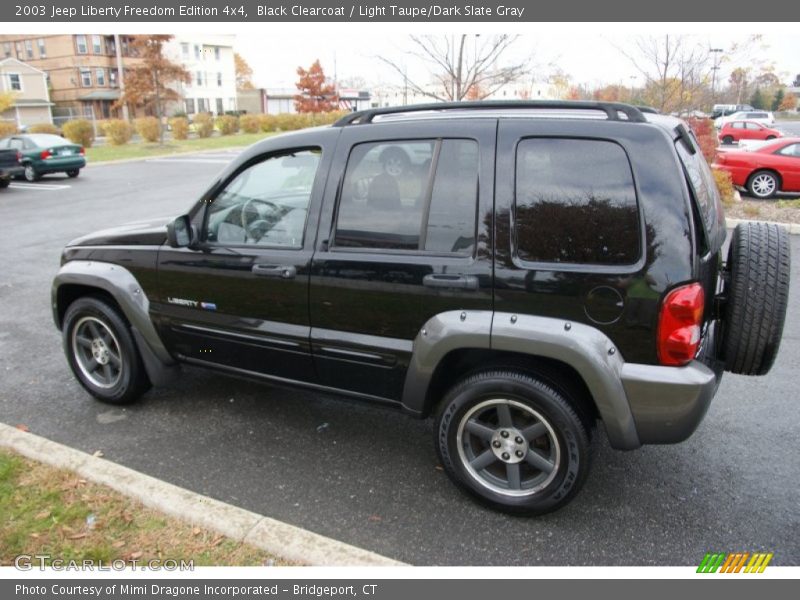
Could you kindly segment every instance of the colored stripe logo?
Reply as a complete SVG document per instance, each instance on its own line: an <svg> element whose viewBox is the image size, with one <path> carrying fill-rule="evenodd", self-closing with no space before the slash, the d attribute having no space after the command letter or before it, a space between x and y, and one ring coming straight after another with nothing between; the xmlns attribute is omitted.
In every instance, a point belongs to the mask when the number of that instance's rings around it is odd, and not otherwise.
<svg viewBox="0 0 800 600"><path fill-rule="evenodd" d="M752 553L745 552L741 553L706 553L703 559L697 569L696 573L763 573L766 568L773 557L774 553Z"/></svg>

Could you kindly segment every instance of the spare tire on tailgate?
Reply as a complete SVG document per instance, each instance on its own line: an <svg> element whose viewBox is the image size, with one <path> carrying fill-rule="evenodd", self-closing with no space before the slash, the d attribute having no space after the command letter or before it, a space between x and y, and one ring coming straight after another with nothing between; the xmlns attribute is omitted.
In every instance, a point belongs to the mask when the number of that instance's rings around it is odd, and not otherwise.
<svg viewBox="0 0 800 600"><path fill-rule="evenodd" d="M726 290L727 300L724 316L722 350L726 370L737 374L750 375L764 375L770 370L779 349L784 323L790 285L790 249L788 232L778 225L756 222L737 225L732 236L727 266L730 279Z"/></svg>

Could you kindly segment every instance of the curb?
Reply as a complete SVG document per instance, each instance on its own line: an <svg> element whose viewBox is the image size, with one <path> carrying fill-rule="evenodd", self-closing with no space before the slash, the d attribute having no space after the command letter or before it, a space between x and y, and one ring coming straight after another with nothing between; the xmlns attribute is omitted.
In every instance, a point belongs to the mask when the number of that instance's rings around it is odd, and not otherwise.
<svg viewBox="0 0 800 600"><path fill-rule="evenodd" d="M94 162L87 161L86 167L100 167L108 165L113 165L144 161L155 159L171 158L189 155L202 154L211 154L230 151L241 152L249 146L231 146L222 148L180 152L176 152L165 154L113 160Z"/></svg>
<svg viewBox="0 0 800 600"><path fill-rule="evenodd" d="M0 422L0 447L7 447L26 457L58 468L69 469L94 482L105 485L152 508L171 516L214 531L286 559L316 566L400 566L406 564L383 556L190 491L103 459L4 424Z"/></svg>
<svg viewBox="0 0 800 600"><path fill-rule="evenodd" d="M754 221L763 222L780 226L786 228L791 235L800 235L800 224L794 223L790 223L766 221L741 219L726 218L726 227L729 229L735 228L737 225Z"/></svg>

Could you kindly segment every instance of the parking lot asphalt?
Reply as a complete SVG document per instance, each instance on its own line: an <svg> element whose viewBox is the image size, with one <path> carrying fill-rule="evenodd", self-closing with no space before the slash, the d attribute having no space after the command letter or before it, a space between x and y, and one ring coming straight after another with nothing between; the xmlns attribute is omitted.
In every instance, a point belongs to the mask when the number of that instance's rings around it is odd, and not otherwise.
<svg viewBox="0 0 800 600"><path fill-rule="evenodd" d="M437 464L430 421L419 421L389 409L308 392L283 389L187 368L171 386L151 391L140 403L123 409L96 403L81 389L69 372L50 313L50 286L63 244L80 234L128 221L184 212L233 153L221 153L89 167L75 181L53 175L36 184L15 183L0 194L0 420L87 452L101 451L110 460L214 498L407 562L420 565L697 565L706 552L770 551L775 565L800 565L800 462L796 448L800 423L796 373L800 367L799 262L795 259L789 309L780 356L769 377L753 378L726 375L705 420L691 439L676 446L652 446L631 452L612 451L600 429L595 437L593 467L582 493L564 510L538 518L514 518L480 507L457 491ZM800 250L800 237L791 236L795 258Z"/></svg>

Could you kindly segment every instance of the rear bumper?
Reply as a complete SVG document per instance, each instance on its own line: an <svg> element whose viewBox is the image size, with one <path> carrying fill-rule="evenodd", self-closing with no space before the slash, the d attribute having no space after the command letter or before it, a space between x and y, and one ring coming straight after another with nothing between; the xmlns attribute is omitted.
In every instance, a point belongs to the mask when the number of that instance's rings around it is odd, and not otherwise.
<svg viewBox="0 0 800 600"><path fill-rule="evenodd" d="M703 362L696 360L681 368L626 363L622 368L621 377L639 439L642 444L664 444L684 441L693 433L703 418L717 390L721 377L721 371L713 369Z"/></svg>
<svg viewBox="0 0 800 600"><path fill-rule="evenodd" d="M36 162L34 166L39 173L43 173L62 172L75 169L80 169L86 166L86 161L84 157L79 155L65 157L55 157Z"/></svg>
<svg viewBox="0 0 800 600"><path fill-rule="evenodd" d="M748 167L735 167L722 163L715 162L712 166L714 169L718 169L726 172L730 174L734 185L744 187L747 183L747 179L752 169Z"/></svg>
<svg viewBox="0 0 800 600"><path fill-rule="evenodd" d="M0 168L0 178L9 178L18 176L24 174L24 167L19 166L12 167Z"/></svg>

